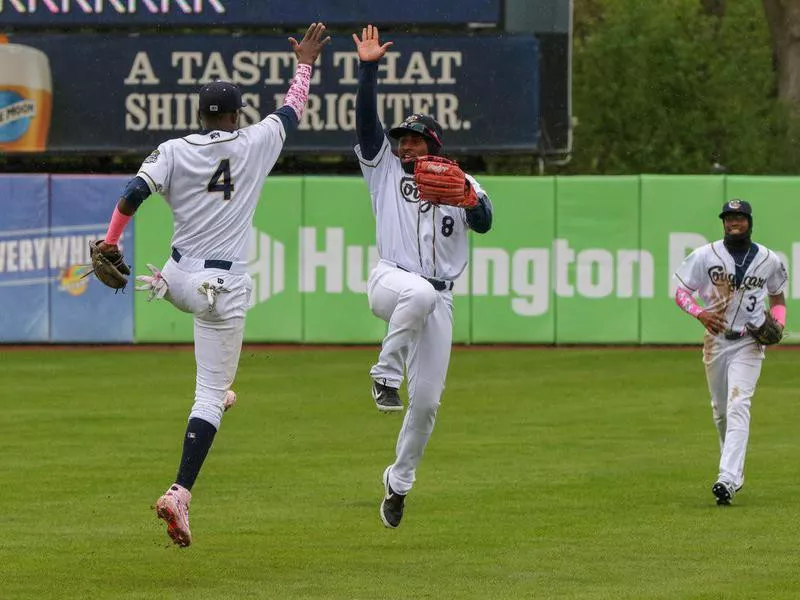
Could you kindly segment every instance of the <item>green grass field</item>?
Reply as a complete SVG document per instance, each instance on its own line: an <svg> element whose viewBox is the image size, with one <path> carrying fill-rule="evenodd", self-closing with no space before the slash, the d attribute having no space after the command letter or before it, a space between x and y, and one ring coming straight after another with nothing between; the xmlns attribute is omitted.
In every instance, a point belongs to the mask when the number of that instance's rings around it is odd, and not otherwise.
<svg viewBox="0 0 800 600"><path fill-rule="evenodd" d="M378 414L370 397L367 371L376 353L370 349L245 349L236 384L240 404L228 414L195 488L191 514L194 545L185 551L172 546L150 507L174 477L195 380L191 349L0 351L3 426L0 432L0 598L351 599L473 598L644 599L799 598L796 543L800 535L797 424L800 420L800 370L796 351L773 351L766 360L754 405L746 485L731 507L716 507L709 489L716 476L718 450L698 350L456 349L439 418L399 530L386 530L379 521L380 475L392 458L400 416Z"/></svg>

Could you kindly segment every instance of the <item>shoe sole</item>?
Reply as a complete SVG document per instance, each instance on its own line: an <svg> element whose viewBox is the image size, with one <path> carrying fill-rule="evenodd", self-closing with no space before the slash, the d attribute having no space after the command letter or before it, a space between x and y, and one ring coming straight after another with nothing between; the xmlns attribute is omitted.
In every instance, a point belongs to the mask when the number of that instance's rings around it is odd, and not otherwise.
<svg viewBox="0 0 800 600"><path fill-rule="evenodd" d="M180 528L177 523L177 517L171 509L165 506L157 506L156 510L158 518L162 519L167 525L167 533L174 543L180 547L184 548L190 546L191 542L191 535Z"/></svg>
<svg viewBox="0 0 800 600"><path fill-rule="evenodd" d="M712 492L717 499L717 505L731 505L732 497L729 491L721 484L717 483L712 486Z"/></svg>
<svg viewBox="0 0 800 600"><path fill-rule="evenodd" d="M384 506L388 492L388 475L390 467L387 467L383 474L382 479L384 486L384 497L379 508L379 512L380 518L382 522L385 527L394 529L398 527L398 525L393 525L386 520L384 513Z"/></svg>

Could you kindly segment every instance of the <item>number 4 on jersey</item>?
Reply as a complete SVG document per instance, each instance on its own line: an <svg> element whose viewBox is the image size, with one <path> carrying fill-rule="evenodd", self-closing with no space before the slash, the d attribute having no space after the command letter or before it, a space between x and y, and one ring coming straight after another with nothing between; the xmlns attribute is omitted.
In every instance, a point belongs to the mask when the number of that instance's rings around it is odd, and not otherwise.
<svg viewBox="0 0 800 600"><path fill-rule="evenodd" d="M209 181L206 189L210 192L223 192L223 200L230 200L234 191L234 187L231 176L230 165L230 159L227 158L222 160Z"/></svg>

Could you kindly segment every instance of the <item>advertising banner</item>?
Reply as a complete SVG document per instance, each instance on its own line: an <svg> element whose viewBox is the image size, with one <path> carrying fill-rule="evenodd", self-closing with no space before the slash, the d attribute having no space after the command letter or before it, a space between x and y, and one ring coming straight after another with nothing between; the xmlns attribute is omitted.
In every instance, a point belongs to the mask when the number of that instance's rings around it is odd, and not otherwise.
<svg viewBox="0 0 800 600"><path fill-rule="evenodd" d="M0 2L0 23L26 27L102 26L127 27L152 25L161 27L178 26L255 26L304 25L321 21L328 25L341 24L365 24L363 15L368 15L372 24L436 24L499 23L501 15L501 0L405 0L401 2L376 2L372 0L306 0L302 2L288 2L281 0L6 0Z"/></svg>
<svg viewBox="0 0 800 600"><path fill-rule="evenodd" d="M479 181L491 198L494 207L493 228L486 234L472 236L472 255L468 273L470 284L469 295L472 299L472 341L476 343L499 342L538 343L553 343L555 339L555 311L551 271L553 263L552 253L555 234L555 178L481 177Z"/></svg>
<svg viewBox="0 0 800 600"><path fill-rule="evenodd" d="M254 124L282 105L295 69L295 58L285 37L190 35L178 36L99 34L11 35L9 44L0 44L0 143L7 152L35 151L140 153L143 158L162 141L199 130L197 93L202 85L215 79L231 80L241 86L247 106L242 112L241 126ZM537 39L529 35L487 36L397 36L379 71L379 113L386 128L396 124L415 111L429 113L439 121L444 131L443 141L448 152L535 150L539 140L539 88ZM351 152L355 143L355 97L358 81L358 59L350 35L337 35L315 68L307 107L297 131L287 137L287 152ZM496 112L502 106L502 119Z"/></svg>
<svg viewBox="0 0 800 600"><path fill-rule="evenodd" d="M29 46L0 42L0 151L7 153L18 152L41 152L46 150L52 109L52 81L48 57L44 52Z"/></svg>
<svg viewBox="0 0 800 600"><path fill-rule="evenodd" d="M50 341L59 342L129 343L133 341L133 283L124 292L115 294L95 278L87 275L91 270L88 242L104 238L111 214L130 176L66 176L54 175L51 180L50 231ZM135 219L128 224L119 244L129 263L134 255Z"/></svg>
<svg viewBox="0 0 800 600"><path fill-rule="evenodd" d="M683 177L649 175L641 177L641 226L642 254L652 265L648 278L651 293L641 298L641 343L700 343L704 332L702 325L677 307L674 300L675 286L673 275L687 255L696 248L722 237L722 225L718 215L725 200L724 178L717 176L687 176Z"/></svg>
<svg viewBox="0 0 800 600"><path fill-rule="evenodd" d="M303 342L303 301L299 286L301 249L298 241L303 220L304 179L300 177L268 177L255 214L250 247L249 271L254 283L254 306L248 314L245 332L246 339L291 342Z"/></svg>
<svg viewBox="0 0 800 600"><path fill-rule="evenodd" d="M253 307L248 313L245 328L245 339L253 341L292 342L303 342L302 300L298 283L300 275L299 264L303 179L299 177L268 177L264 186L251 230L250 253L248 260L248 270L253 280ZM137 224L136 263L143 274L148 262L160 268L169 258L172 230L172 216L169 206L159 196L152 196L142 205L136 216ZM167 302L161 301L147 302L145 294L137 294L135 301L135 337L138 342L185 342L193 340L193 317L189 314L180 312Z"/></svg>
<svg viewBox="0 0 800 600"><path fill-rule="evenodd" d="M800 343L800 229L797 225L800 221L800 178L791 177L760 177L728 176L726 180L726 197L747 199L753 205L753 239L764 244L779 255L787 269L788 277L788 284L784 293L787 305L787 324L784 343Z"/></svg>
<svg viewBox="0 0 800 600"><path fill-rule="evenodd" d="M49 216L48 175L5 175L0 177L0 342L46 342L49 338L49 270L51 254L51 247L48 232Z"/></svg>
<svg viewBox="0 0 800 600"><path fill-rule="evenodd" d="M556 182L556 236L553 242L554 267L551 279L556 300L556 343L637 343L639 339L639 299L652 297L651 275L652 267L649 257L640 253L639 210L639 182L637 176L596 178L580 177L558 178Z"/></svg>
<svg viewBox="0 0 800 600"><path fill-rule="evenodd" d="M470 267L456 283L454 341L478 343L638 343L655 344L700 343L703 327L675 306L672 274L692 249L723 236L718 213L727 196L748 198L754 205L755 240L777 251L789 269L787 343L800 342L800 327L793 325L792 314L800 314L800 238L788 224L800 219L800 206L794 201L800 191L800 178L726 178L715 176L645 176L592 178L478 177L494 202L494 228L486 235L472 235ZM374 227L367 191L360 177L268 178L255 219L250 271L256 283L256 304L247 317L247 341L300 341L314 343L379 342L386 325L370 313L364 288L370 267L377 261ZM190 341L192 319L162 302L147 303L139 297L136 303L136 340L141 341ZM144 204L138 217L136 264L162 264L168 252L171 222L167 206L155 197Z"/></svg>
<svg viewBox="0 0 800 600"><path fill-rule="evenodd" d="M789 282L784 292L789 316L784 344L800 343L800 287L800 236L791 224L800 219L800 177L650 176L605 178L479 177L495 206L494 228L487 235L472 235L470 265L455 286L455 342L492 343L624 343L669 344L700 343L703 327L675 306L673 274L689 251L723 236L719 212L727 198L749 199L754 209L754 241L774 250L787 267ZM186 342L192 340L192 318L163 301L148 303L144 294L115 294L92 278L81 278L88 269L88 241L103 236L109 211L128 177L0 176L0 342L128 342ZM248 316L245 339L254 342L371 343L381 340L387 326L368 309L365 280L377 260L374 226L367 192L361 177L268 177L253 223L248 261L254 284L254 305ZM160 197L147 199L122 241L137 273L144 273L148 262L160 267L169 256L172 225L170 209Z"/></svg>
<svg viewBox="0 0 800 600"><path fill-rule="evenodd" d="M304 321L304 340L314 342L372 342L381 339L386 329L385 323L373 315L369 308L366 295L367 276L378 260L375 242L375 226L366 185L361 178L312 177L305 180L303 223L299 240L301 273L300 288L303 293Z"/></svg>
<svg viewBox="0 0 800 600"><path fill-rule="evenodd" d="M151 274L146 265L151 264L161 269L169 257L171 250L170 243L173 231L172 211L162 197L154 195L145 200L138 210L134 219L136 223L136 237L134 247L134 265L136 274ZM193 320L192 315L180 311L167 301L161 300L148 302L146 292L134 294L134 339L138 342L190 342L193 338Z"/></svg>

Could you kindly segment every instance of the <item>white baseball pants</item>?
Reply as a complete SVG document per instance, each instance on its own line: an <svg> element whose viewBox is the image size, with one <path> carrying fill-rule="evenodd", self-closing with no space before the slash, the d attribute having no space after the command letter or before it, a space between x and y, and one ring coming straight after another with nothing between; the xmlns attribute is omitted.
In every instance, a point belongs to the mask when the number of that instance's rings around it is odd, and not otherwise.
<svg viewBox="0 0 800 600"><path fill-rule="evenodd" d="M718 433L721 454L718 479L733 484L737 489L743 485L745 457L749 435L751 402L761 370L764 354L763 349L750 335L731 341L712 336L706 332L703 352L706 376L711 397L712 414Z"/></svg>
<svg viewBox="0 0 800 600"><path fill-rule="evenodd" d="M451 291L436 291L428 281L418 275L404 271L385 261L381 261L371 273L367 284L368 300L373 313L388 323L388 330L377 362L370 371L372 378L392 387L399 387L402 382L404 367L407 371L409 403L396 445L396 458L389 472L389 482L393 490L401 495L409 492L415 480L415 473L433 429L449 364L452 340L453 308Z"/></svg>
<svg viewBox="0 0 800 600"><path fill-rule="evenodd" d="M196 386L194 403L188 418L201 418L219 429L224 409L224 399L234 380L237 371L243 337L246 312L251 303L252 281L250 275L236 265L229 271L218 269L205 269L202 260L182 257L179 263L170 258L161 273L168 285L167 299L180 310L194 315L194 342L196 365ZM213 308L204 288L209 286L215 290Z"/></svg>

